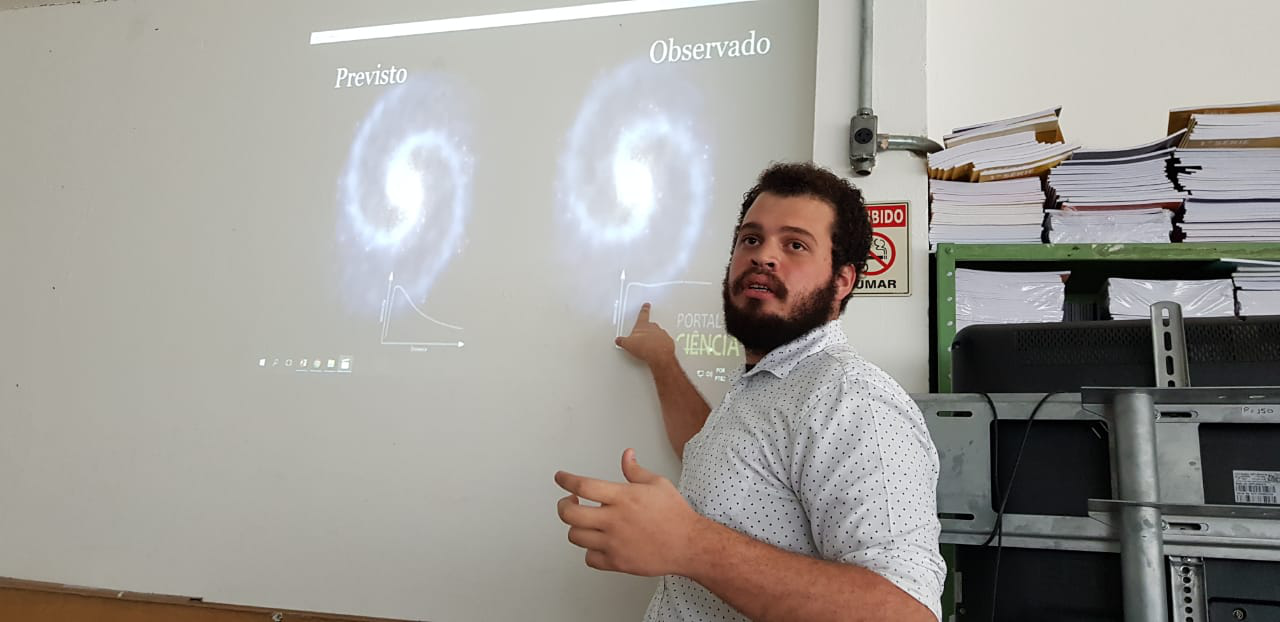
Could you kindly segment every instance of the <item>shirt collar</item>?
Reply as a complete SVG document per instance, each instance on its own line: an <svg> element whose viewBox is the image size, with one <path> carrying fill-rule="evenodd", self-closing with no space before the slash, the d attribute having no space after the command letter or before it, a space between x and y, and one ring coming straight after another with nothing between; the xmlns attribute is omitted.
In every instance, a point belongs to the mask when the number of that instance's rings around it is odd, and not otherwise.
<svg viewBox="0 0 1280 622"><path fill-rule="evenodd" d="M768 372L780 378L785 378L800 361L833 345L847 343L847 337L842 328L838 318L813 329L792 341L771 351L756 364L751 370L744 373L742 377L748 377L763 372Z"/></svg>

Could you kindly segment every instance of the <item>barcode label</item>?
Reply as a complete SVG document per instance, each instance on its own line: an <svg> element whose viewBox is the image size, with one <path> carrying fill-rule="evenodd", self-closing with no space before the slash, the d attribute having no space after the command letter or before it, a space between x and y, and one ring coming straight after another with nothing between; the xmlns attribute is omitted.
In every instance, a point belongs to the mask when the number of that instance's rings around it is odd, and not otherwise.
<svg viewBox="0 0 1280 622"><path fill-rule="evenodd" d="M1280 505L1280 472L1264 471L1250 471L1232 470L1233 477L1235 501L1239 503Z"/></svg>

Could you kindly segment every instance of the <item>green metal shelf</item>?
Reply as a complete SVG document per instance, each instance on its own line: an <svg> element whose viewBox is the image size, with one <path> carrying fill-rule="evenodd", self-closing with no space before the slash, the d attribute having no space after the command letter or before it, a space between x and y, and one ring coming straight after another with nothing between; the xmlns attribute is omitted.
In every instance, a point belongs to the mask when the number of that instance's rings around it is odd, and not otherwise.
<svg viewBox="0 0 1280 622"><path fill-rule="evenodd" d="M1115 243L1101 244L959 244L943 243L937 246L934 264L935 289L933 296L937 337L935 344L937 391L951 392L951 345L955 335L955 270L960 263L1004 262L1034 265L1044 263L1095 265L1099 262L1143 262L1151 265L1166 262L1214 262L1224 258L1280 261L1280 243L1190 243L1134 244Z"/></svg>

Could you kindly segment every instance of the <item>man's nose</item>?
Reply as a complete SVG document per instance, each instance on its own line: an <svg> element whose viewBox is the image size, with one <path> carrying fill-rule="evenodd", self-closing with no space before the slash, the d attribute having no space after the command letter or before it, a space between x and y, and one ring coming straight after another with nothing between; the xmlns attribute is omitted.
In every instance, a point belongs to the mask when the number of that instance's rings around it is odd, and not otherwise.
<svg viewBox="0 0 1280 622"><path fill-rule="evenodd" d="M753 266L766 268L770 270L775 270L778 265L777 254L770 249L762 246L760 249L751 259Z"/></svg>

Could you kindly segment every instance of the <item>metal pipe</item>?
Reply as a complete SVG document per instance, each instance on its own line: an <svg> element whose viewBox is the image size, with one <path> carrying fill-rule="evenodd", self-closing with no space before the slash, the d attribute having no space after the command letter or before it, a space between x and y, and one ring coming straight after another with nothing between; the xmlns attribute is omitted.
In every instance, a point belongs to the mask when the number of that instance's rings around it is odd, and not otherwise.
<svg viewBox="0 0 1280 622"><path fill-rule="evenodd" d="M857 175L864 176L869 175L875 165L876 153L878 121L871 108L873 79L872 71L874 63L873 50L873 0L862 0L860 17L861 51L859 62L859 75L857 79L857 112L850 120L849 139L850 150L849 154L851 169Z"/></svg>
<svg viewBox="0 0 1280 622"><path fill-rule="evenodd" d="M860 60L861 72L859 79L858 107L857 114L872 114L872 98L874 57L873 34L874 27L873 12L874 0L861 0L861 56Z"/></svg>
<svg viewBox="0 0 1280 622"><path fill-rule="evenodd" d="M1120 540L1124 615L1125 622L1167 622L1168 602L1164 595L1165 565L1163 550L1161 510L1150 506L1125 506L1120 511ZM1158 465L1156 456L1155 409L1152 395L1139 390L1116 394L1110 404L1115 440L1114 467L1117 473L1118 496L1121 500L1155 504L1159 502Z"/></svg>
<svg viewBox="0 0 1280 622"><path fill-rule="evenodd" d="M877 134L878 120L872 109L872 100L874 56L874 0L861 0L860 30L861 34L857 102L858 108L850 123L849 139L851 168L855 174L863 176L869 175L875 165L877 152L899 150L912 152L922 156L942 150L942 146L926 137L885 134Z"/></svg>
<svg viewBox="0 0 1280 622"><path fill-rule="evenodd" d="M922 155L940 151L944 148L936 142L926 137L886 134L879 134L878 139L877 151L889 151L900 150L913 152Z"/></svg>

